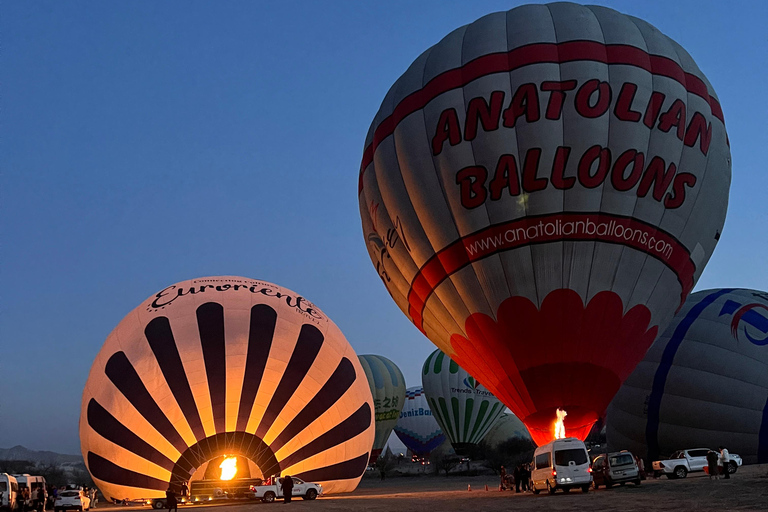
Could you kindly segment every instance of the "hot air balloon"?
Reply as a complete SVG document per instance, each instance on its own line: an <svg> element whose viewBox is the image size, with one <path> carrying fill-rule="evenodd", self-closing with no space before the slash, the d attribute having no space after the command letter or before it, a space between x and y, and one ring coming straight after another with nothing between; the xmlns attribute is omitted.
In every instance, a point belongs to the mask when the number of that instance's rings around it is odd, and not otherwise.
<svg viewBox="0 0 768 512"><path fill-rule="evenodd" d="M473 445L477 445L484 437L490 428L503 413L505 408L500 401L489 392L476 380L441 351L437 350L429 355L424 364L422 374L423 389L434 416L443 432L447 435L456 453L460 455L468 454Z"/></svg>
<svg viewBox="0 0 768 512"><path fill-rule="evenodd" d="M80 437L83 456L95 483L108 498L141 499L164 497L169 486L178 490L182 483L199 477L197 469L218 468L225 457L250 460L247 472L253 479L288 473L309 481L321 482L326 492L353 491L365 470L374 436L373 401L359 359L337 326L317 307L302 296L274 284L241 277L210 277L176 283L149 297L123 319L111 333L95 359L83 392Z"/></svg>
<svg viewBox="0 0 768 512"><path fill-rule="evenodd" d="M388 440L393 429L397 422L403 407L405 396L405 380L400 370L390 359L377 355L360 355L359 359L366 376L373 396L375 416L375 437L371 454L370 463L373 464L381 453Z"/></svg>
<svg viewBox="0 0 768 512"><path fill-rule="evenodd" d="M724 444L732 453L738 453L746 463L768 463L768 292L744 289L716 289L697 292L689 296L684 306L624 383L608 409L606 436L611 446L655 459L679 449L703 447L715 448Z"/></svg>
<svg viewBox="0 0 768 512"><path fill-rule="evenodd" d="M709 82L685 50L646 22L603 7L556 3L524 6L489 15L456 30L418 57L388 92L368 132L359 178L359 206L369 257L391 296L412 322L447 355L477 379L523 421L538 445L552 440L557 408L566 409L566 434L584 439L625 379L689 294L714 250L725 220L730 182L730 155L721 106Z"/></svg>
<svg viewBox="0 0 768 512"><path fill-rule="evenodd" d="M512 414L508 413L503 413L499 419L493 424L485 436L484 441L491 447L495 447L502 443L511 439L517 439L529 441L531 440L530 436L526 428L522 422Z"/></svg>
<svg viewBox="0 0 768 512"><path fill-rule="evenodd" d="M446 439L431 411L421 386L406 388L406 395L402 412L394 429L397 436L412 453L421 456L427 455L433 450L442 444Z"/></svg>

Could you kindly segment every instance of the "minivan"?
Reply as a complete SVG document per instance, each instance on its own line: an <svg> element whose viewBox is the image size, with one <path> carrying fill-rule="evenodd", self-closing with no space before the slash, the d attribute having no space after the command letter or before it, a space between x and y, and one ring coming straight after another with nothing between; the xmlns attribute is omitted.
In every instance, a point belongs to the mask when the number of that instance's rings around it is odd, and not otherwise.
<svg viewBox="0 0 768 512"><path fill-rule="evenodd" d="M532 463L531 478L531 488L536 495L544 489L553 495L558 488L568 493L572 488L581 488L584 493L588 492L592 482L592 471L587 450L583 442L575 438L555 439L547 444L537 448L534 453L534 459Z"/></svg>
<svg viewBox="0 0 768 512"><path fill-rule="evenodd" d="M37 498L38 489L42 489L44 494L44 501L47 501L48 496L47 493L47 485L44 477L27 474L14 474L14 476L17 481L19 489L23 491L25 488L29 488L30 492L30 499L34 502Z"/></svg>
<svg viewBox="0 0 768 512"><path fill-rule="evenodd" d="M638 466L632 453L628 451L624 450L623 451L599 455L594 459L592 464L593 474L593 483L596 490L601 484L609 489L615 484L623 485L627 482L632 482L636 487L642 483Z"/></svg>
<svg viewBox="0 0 768 512"><path fill-rule="evenodd" d="M6 473L0 473L0 510L5 510L12 511L16 509L16 504L17 494L19 490L17 481L14 477Z"/></svg>

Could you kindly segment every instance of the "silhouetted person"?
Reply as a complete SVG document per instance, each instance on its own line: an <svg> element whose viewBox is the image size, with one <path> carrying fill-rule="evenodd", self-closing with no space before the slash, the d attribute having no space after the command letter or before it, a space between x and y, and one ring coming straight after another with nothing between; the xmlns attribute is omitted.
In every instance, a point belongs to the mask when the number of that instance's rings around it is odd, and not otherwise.
<svg viewBox="0 0 768 512"><path fill-rule="evenodd" d="M188 486L186 482L183 482L181 486L181 497L183 498L187 498L189 494L189 490Z"/></svg>
<svg viewBox="0 0 768 512"><path fill-rule="evenodd" d="M520 492L520 487L522 479L522 467L521 465L517 465L513 471L513 476L515 483L515 492L518 493Z"/></svg>
<svg viewBox="0 0 768 512"><path fill-rule="evenodd" d="M177 510L177 499L175 494L170 487L166 492L166 507L169 512L172 510L176 512Z"/></svg>
<svg viewBox="0 0 768 512"><path fill-rule="evenodd" d="M500 471L500 486L502 490L504 490L506 485L506 470L504 466L501 466Z"/></svg>
<svg viewBox="0 0 768 512"><path fill-rule="evenodd" d="M719 479L718 470L718 453L710 449L707 453L706 457L708 465L708 471L710 479Z"/></svg>
<svg viewBox="0 0 768 512"><path fill-rule="evenodd" d="M293 485L293 481L290 476L286 475L283 479L282 486L282 490L284 497L284 503L288 503L291 502L292 493Z"/></svg>
<svg viewBox="0 0 768 512"><path fill-rule="evenodd" d="M720 456L720 461L722 462L723 472L723 479L730 479L729 468L730 459L728 450L723 446L719 446Z"/></svg>

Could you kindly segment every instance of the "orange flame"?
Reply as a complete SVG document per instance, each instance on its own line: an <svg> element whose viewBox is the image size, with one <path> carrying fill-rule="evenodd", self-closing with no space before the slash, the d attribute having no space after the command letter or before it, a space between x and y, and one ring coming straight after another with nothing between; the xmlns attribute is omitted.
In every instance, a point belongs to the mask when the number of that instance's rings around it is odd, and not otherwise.
<svg viewBox="0 0 768 512"><path fill-rule="evenodd" d="M556 412L557 416L557 420L555 423L555 439L562 439L566 437L566 433L564 425L564 420L567 415L566 411L558 408Z"/></svg>
<svg viewBox="0 0 768 512"><path fill-rule="evenodd" d="M222 469L220 480L229 480L233 479L237 472L237 467L236 463L237 461L236 457L230 457L223 460L219 467Z"/></svg>

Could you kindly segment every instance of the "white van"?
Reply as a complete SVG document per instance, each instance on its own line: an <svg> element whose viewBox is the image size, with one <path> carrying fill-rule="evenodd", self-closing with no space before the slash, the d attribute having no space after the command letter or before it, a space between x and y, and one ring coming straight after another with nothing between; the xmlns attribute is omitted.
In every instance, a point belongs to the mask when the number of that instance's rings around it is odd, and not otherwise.
<svg viewBox="0 0 768 512"><path fill-rule="evenodd" d="M17 480L12 476L5 473L0 473L0 509L5 510L12 511L16 509L16 501L18 490L19 490Z"/></svg>
<svg viewBox="0 0 768 512"><path fill-rule="evenodd" d="M25 488L29 488L30 492L30 498L31 502L30 505L36 501L38 489L42 489L44 494L44 501L47 501L48 496L46 482L44 477L26 474L14 474L14 476L17 481L19 489L23 491Z"/></svg>
<svg viewBox="0 0 768 512"><path fill-rule="evenodd" d="M535 494L546 489L551 495L558 489L568 492L573 488L581 488L584 493L588 493L592 480L592 471L587 450L583 442L575 438L564 438L555 440L536 449L534 455L531 472L531 488Z"/></svg>

